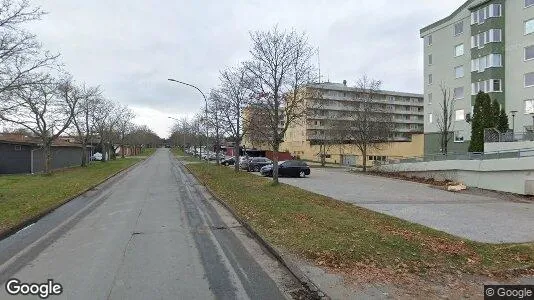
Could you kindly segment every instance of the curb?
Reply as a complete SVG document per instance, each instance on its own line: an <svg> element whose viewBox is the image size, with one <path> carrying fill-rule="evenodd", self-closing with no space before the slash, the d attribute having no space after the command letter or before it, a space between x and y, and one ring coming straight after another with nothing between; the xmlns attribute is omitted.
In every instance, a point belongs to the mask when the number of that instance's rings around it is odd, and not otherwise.
<svg viewBox="0 0 534 300"><path fill-rule="evenodd" d="M287 268L292 275L299 281L306 290L308 290L312 299L332 299L323 291L301 271L299 267L289 258L281 253L253 229L246 221L239 217L235 210L224 201L217 196L207 185L192 172L186 164L181 163L196 180L203 185L210 195L229 211L232 215L253 237L277 259L283 266Z"/></svg>
<svg viewBox="0 0 534 300"><path fill-rule="evenodd" d="M152 156L152 154L147 157L124 169L122 169L108 176L102 180L94 184L74 195L65 199L49 208L13 227L3 232L0 232L0 240L5 239L21 230L22 229L38 221L55 210L71 201L76 198L101 185L105 183L109 180L119 175L122 173L126 173L136 166L145 161Z"/></svg>

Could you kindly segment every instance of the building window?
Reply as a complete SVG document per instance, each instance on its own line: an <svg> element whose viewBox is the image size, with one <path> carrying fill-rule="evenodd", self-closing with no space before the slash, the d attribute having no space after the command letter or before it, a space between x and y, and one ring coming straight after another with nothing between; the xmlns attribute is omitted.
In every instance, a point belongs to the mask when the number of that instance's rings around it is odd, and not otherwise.
<svg viewBox="0 0 534 300"><path fill-rule="evenodd" d="M433 79L432 74L429 74L428 77L428 84L431 85L433 81Z"/></svg>
<svg viewBox="0 0 534 300"><path fill-rule="evenodd" d="M524 7L527 8L534 5L534 0L525 0L525 4Z"/></svg>
<svg viewBox="0 0 534 300"><path fill-rule="evenodd" d="M501 42L502 40L502 30L500 29L491 29L488 31L489 35L489 42Z"/></svg>
<svg viewBox="0 0 534 300"><path fill-rule="evenodd" d="M473 72L477 71L480 72L484 72L486 68L498 67L502 67L502 55L500 54L489 54L489 55L475 59L474 58L471 62L471 71Z"/></svg>
<svg viewBox="0 0 534 300"><path fill-rule="evenodd" d="M428 121L429 123L433 123L433 117L432 113L429 113L428 116Z"/></svg>
<svg viewBox="0 0 534 300"><path fill-rule="evenodd" d="M455 131L454 134L454 142L464 142L464 135L462 131Z"/></svg>
<svg viewBox="0 0 534 300"><path fill-rule="evenodd" d="M460 121L465 120L465 116L464 111L463 109L459 110L456 110L455 113L455 119L456 121Z"/></svg>
<svg viewBox="0 0 534 300"><path fill-rule="evenodd" d="M525 114L533 114L534 112L534 99L528 99L530 100L525 100L525 106L524 104L525 110Z"/></svg>
<svg viewBox="0 0 534 300"><path fill-rule="evenodd" d="M456 66L454 70L455 74L455 78L460 78L464 77L464 67L462 66L458 66L457 68Z"/></svg>
<svg viewBox="0 0 534 300"><path fill-rule="evenodd" d="M432 65L433 63L433 59L432 54L429 54L428 57L428 65Z"/></svg>
<svg viewBox="0 0 534 300"><path fill-rule="evenodd" d="M427 41L426 45L427 43L427 46L431 46L432 44L432 35L428 35L426 41Z"/></svg>
<svg viewBox="0 0 534 300"><path fill-rule="evenodd" d="M432 93L429 93L428 96L428 105L431 105L432 103Z"/></svg>
<svg viewBox="0 0 534 300"><path fill-rule="evenodd" d="M464 45L462 44L458 44L460 45L456 45L454 49L454 55L455 57L462 56L464 53Z"/></svg>
<svg viewBox="0 0 534 300"><path fill-rule="evenodd" d="M529 19L531 20L525 21L524 25L525 31L525 35L527 35L533 33L534 33L534 19Z"/></svg>
<svg viewBox="0 0 534 300"><path fill-rule="evenodd" d="M454 36L457 36L463 33L463 21L461 21L457 23L454 26Z"/></svg>
<svg viewBox="0 0 534 300"><path fill-rule="evenodd" d="M532 72L524 75L524 83L525 87L533 87L534 85L534 72Z"/></svg>
<svg viewBox="0 0 534 300"><path fill-rule="evenodd" d="M530 45L532 46L525 47L525 60L530 60L534 59L534 45Z"/></svg>
<svg viewBox="0 0 534 300"><path fill-rule="evenodd" d="M464 87L458 87L453 90L453 98L456 99L463 99L464 97Z"/></svg>
<svg viewBox="0 0 534 300"><path fill-rule="evenodd" d="M14 148L15 151L21 151L22 149L21 145L15 145Z"/></svg>
<svg viewBox="0 0 534 300"><path fill-rule="evenodd" d="M495 80L492 80L492 91L495 92L500 92L502 91L501 80L497 79L493 79Z"/></svg>

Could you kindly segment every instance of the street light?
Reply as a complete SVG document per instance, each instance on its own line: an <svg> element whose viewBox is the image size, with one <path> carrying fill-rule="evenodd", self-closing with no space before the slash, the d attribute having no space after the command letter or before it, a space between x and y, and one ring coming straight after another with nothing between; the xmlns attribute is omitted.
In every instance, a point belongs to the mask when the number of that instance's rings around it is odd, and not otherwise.
<svg viewBox="0 0 534 300"><path fill-rule="evenodd" d="M186 141L185 132L185 128L184 127L183 138L183 150L185 153ZM169 119L172 119L179 122L180 120L177 119L173 117L168 116Z"/></svg>
<svg viewBox="0 0 534 300"><path fill-rule="evenodd" d="M512 131L514 134L515 130L515 116L518 111L514 110L510 111L510 112L512 116Z"/></svg>
<svg viewBox="0 0 534 300"><path fill-rule="evenodd" d="M173 79L169 78L168 80L174 82L191 87L195 89L200 92L204 99L205 103L205 112L206 124L207 124L208 121L208 102L206 97L204 93L197 87L191 84ZM206 140L208 137L208 129L207 125L206 126ZM200 146L200 153L199 151L200 157L201 159L202 157L202 149Z"/></svg>

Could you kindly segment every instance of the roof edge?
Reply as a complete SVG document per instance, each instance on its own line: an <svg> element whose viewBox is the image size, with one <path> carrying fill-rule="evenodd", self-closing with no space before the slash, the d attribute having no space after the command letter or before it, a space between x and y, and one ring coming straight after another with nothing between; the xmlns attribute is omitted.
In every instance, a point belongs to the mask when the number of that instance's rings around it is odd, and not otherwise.
<svg viewBox="0 0 534 300"><path fill-rule="evenodd" d="M420 37L423 37L423 32L425 32L432 28L442 24L450 20L462 10L467 7L469 7L471 3L475 1L476 0L467 0L467 1L448 16L435 22L420 29Z"/></svg>

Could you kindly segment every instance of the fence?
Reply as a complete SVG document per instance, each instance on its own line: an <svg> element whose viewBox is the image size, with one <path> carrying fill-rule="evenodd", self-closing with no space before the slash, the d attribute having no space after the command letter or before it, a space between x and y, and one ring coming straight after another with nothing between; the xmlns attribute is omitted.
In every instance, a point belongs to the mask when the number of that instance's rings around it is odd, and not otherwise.
<svg viewBox="0 0 534 300"><path fill-rule="evenodd" d="M507 142L534 141L534 131L524 132L517 132L509 131L502 133L493 128L489 128L484 130L484 143Z"/></svg>
<svg viewBox="0 0 534 300"><path fill-rule="evenodd" d="M422 156L402 158L398 159L388 159L387 161L379 162L375 162L375 164L380 165L407 163L427 162L434 161L457 160L484 160L508 158L534 157L534 148L529 148L527 149L517 149L497 151L485 152L486 153L479 152L457 153L449 153L445 154L441 153Z"/></svg>

